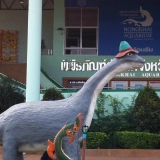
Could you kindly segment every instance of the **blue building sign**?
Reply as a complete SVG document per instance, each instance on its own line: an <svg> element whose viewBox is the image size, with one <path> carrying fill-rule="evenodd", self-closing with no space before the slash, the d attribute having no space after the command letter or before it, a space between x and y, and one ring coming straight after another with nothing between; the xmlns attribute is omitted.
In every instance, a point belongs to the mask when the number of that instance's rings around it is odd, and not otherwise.
<svg viewBox="0 0 160 160"><path fill-rule="evenodd" d="M95 7L99 8L99 42L98 49L99 47L98 55L114 55L119 52L118 48L121 41L127 41L134 49L139 51L141 55L145 55L149 56L156 55L160 55L160 46L159 48L160 40L160 30L159 32L160 24L160 16L159 11L160 5L157 0L101 0L66 0L66 7Z"/></svg>

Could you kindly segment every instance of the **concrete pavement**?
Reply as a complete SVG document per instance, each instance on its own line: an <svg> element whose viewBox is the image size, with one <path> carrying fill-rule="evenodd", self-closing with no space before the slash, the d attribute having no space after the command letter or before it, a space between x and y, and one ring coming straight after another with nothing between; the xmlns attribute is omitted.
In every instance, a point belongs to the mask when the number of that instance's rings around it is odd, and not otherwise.
<svg viewBox="0 0 160 160"><path fill-rule="evenodd" d="M108 157L103 157L99 156L95 157L90 156L85 158L87 159L85 160L160 160L160 157L116 157L118 156L114 157L110 157L106 156ZM33 155L29 154L24 156L24 160L40 160L41 155L35 155L37 154Z"/></svg>
<svg viewBox="0 0 160 160"><path fill-rule="evenodd" d="M138 149L140 150L124 149L105 149L91 150L87 149L86 152L86 160L160 160L160 150L144 150ZM42 156L43 152L39 153L28 153L24 155L24 160L40 160L41 156ZM0 149L0 160L2 160L2 152Z"/></svg>
<svg viewBox="0 0 160 160"><path fill-rule="evenodd" d="M86 160L160 160L160 157L86 157ZM28 154L24 156L24 160L40 160L41 155L35 154ZM0 154L0 160L2 160L2 156Z"/></svg>

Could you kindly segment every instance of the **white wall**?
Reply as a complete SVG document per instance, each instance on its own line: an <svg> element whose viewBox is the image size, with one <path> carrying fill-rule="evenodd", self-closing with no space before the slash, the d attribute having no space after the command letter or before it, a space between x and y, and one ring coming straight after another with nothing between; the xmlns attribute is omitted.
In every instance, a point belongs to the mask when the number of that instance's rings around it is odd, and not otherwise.
<svg viewBox="0 0 160 160"><path fill-rule="evenodd" d="M18 57L17 62L20 63L26 63L27 59L27 37L28 19L28 10L0 10L0 30L17 30L18 32ZM53 45L53 11L51 10L43 10L42 23L42 39L44 39L47 47L51 49Z"/></svg>

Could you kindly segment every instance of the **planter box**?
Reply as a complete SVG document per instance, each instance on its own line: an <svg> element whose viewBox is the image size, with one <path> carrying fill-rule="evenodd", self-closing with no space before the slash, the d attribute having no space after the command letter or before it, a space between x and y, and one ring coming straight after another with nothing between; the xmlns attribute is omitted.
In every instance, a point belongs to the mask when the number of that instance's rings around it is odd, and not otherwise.
<svg viewBox="0 0 160 160"><path fill-rule="evenodd" d="M158 150L152 149L154 150L146 149L86 149L86 157L160 157L160 150L156 149Z"/></svg>
<svg viewBox="0 0 160 160"><path fill-rule="evenodd" d="M142 149L86 149L85 153L86 157L93 157L97 158L102 157L120 157L118 158L123 157L121 158L126 157L133 157L131 158L138 157L150 157L154 158L159 157L160 159L160 150L156 149L158 150L152 149L154 150ZM40 155L44 154L42 153L44 152L32 152L34 153L29 152L29 153L26 154L35 155L39 155L39 157L41 157ZM0 145L0 155L2 152L2 148ZM81 154L82 156L82 152L81 150Z"/></svg>

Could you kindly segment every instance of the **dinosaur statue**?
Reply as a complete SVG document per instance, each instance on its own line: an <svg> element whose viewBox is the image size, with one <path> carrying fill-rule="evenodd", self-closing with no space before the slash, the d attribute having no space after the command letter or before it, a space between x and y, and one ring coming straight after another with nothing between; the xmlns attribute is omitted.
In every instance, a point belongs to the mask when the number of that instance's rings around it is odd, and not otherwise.
<svg viewBox="0 0 160 160"><path fill-rule="evenodd" d="M70 160L73 158L68 157L64 152L62 148L62 141L66 136L70 137L69 141L68 142L69 144L73 142L75 137L75 132L76 134L79 130L82 122L82 118L81 113L77 115L76 121L73 125L73 123L68 125L64 125L62 128L57 134L54 139L54 140L53 144L49 139L48 142L47 152L50 158L53 159L56 157L60 160Z"/></svg>
<svg viewBox="0 0 160 160"><path fill-rule="evenodd" d="M130 47L130 45L125 41L120 42L120 51L113 60L109 62L92 76L91 76L79 91L71 97L61 100L52 101L48 101L28 102L14 105L0 115L0 140L3 144L3 160L23 160L23 152L31 151L45 151L47 147L47 140L55 136L62 126L72 123L76 119L76 115L80 113L82 114L82 125L90 126L93 116L97 98L98 95L106 84L117 74L129 70L133 70L144 66L145 60L138 56L137 52ZM63 148L66 154L71 157L75 160L81 160L80 149L80 143L82 139L83 132L80 130L77 134L76 138L70 145L68 148L68 142L65 138L63 141Z"/></svg>

